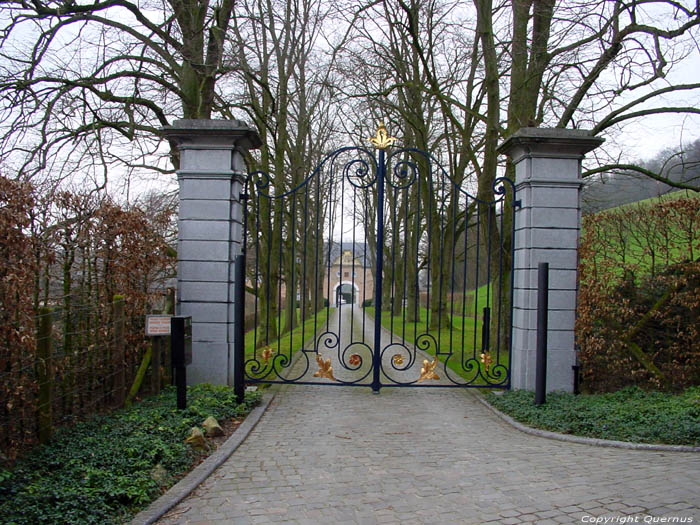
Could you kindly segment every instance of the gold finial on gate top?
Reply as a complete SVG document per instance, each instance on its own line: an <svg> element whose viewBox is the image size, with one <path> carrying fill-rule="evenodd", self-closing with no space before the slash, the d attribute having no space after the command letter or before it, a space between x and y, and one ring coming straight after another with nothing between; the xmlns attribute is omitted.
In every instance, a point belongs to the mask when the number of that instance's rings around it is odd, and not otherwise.
<svg viewBox="0 0 700 525"><path fill-rule="evenodd" d="M386 149L392 145L398 139L395 137L390 137L386 128L383 122L380 122L375 136L368 139L377 149Z"/></svg>

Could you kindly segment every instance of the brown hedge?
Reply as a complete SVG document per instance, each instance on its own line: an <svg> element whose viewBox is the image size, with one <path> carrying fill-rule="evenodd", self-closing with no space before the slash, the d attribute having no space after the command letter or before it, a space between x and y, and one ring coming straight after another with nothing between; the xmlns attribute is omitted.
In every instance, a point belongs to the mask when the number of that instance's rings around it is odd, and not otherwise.
<svg viewBox="0 0 700 525"><path fill-rule="evenodd" d="M676 390L700 383L700 230L700 199L691 197L660 201L652 205L644 203L585 217L580 254L580 288L577 322L577 340L584 388L593 392L612 391L630 385L668 390Z"/></svg>

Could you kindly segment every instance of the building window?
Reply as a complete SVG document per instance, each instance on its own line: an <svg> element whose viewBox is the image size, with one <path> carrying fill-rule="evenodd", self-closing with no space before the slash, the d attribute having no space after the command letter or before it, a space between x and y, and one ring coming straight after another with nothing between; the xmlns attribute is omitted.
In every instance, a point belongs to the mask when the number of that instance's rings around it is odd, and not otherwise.
<svg viewBox="0 0 700 525"><path fill-rule="evenodd" d="M344 272L344 277L349 277L349 272Z"/></svg>

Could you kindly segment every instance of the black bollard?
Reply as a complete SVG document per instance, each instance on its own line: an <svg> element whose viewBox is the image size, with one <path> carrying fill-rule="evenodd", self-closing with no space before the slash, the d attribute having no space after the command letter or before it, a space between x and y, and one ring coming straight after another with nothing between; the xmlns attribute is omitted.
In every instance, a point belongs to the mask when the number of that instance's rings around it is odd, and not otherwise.
<svg viewBox="0 0 700 525"><path fill-rule="evenodd" d="M177 408L182 410L186 408L186 366L192 363L192 317L175 316L171 318L171 360L175 372L174 376L176 389L177 401Z"/></svg>
<svg viewBox="0 0 700 525"><path fill-rule="evenodd" d="M536 375L535 398L535 405L541 405L545 403L546 399L547 348L548 312L548 290L549 286L548 281L549 267L549 263L538 263L538 290L537 319Z"/></svg>

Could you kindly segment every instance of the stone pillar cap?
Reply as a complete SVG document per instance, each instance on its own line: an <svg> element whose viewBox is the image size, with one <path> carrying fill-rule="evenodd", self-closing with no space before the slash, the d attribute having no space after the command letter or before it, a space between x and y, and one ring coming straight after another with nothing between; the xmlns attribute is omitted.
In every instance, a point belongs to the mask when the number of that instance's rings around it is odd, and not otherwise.
<svg viewBox="0 0 700 525"><path fill-rule="evenodd" d="M262 142L258 132L243 121L239 120L207 119L180 119L174 121L171 126L164 126L161 130L164 136L168 139L180 144L192 139L199 137L216 137L234 139L234 143L238 146L248 149L256 149L262 146Z"/></svg>
<svg viewBox="0 0 700 525"><path fill-rule="evenodd" d="M592 130L555 128L545 128L528 127L520 129L508 137L498 146L497 151L508 156L517 148L522 148L527 150L540 149L549 149L548 147L560 148L568 154L574 153L582 155L601 145L606 139L593 135Z"/></svg>

